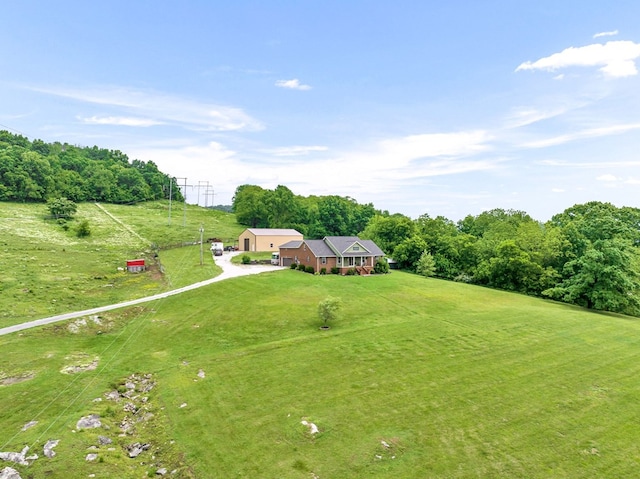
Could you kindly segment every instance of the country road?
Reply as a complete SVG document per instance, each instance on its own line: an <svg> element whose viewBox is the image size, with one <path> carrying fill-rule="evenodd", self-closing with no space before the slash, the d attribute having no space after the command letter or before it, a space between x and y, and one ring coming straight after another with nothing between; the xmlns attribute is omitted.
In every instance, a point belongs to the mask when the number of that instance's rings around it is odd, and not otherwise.
<svg viewBox="0 0 640 479"><path fill-rule="evenodd" d="M46 318L39 319L3 328L0 328L0 336L5 335L40 326L51 324L57 322L99 313L116 309L128 307L143 303L161 299L195 289L223 280L241 276L256 274L284 269L283 267L270 265L236 265L231 262L231 258L240 253L231 253L225 252L222 256L216 257L216 264L221 267L223 271L219 276L180 288L150 296L124 302L80 311L67 313Z"/></svg>

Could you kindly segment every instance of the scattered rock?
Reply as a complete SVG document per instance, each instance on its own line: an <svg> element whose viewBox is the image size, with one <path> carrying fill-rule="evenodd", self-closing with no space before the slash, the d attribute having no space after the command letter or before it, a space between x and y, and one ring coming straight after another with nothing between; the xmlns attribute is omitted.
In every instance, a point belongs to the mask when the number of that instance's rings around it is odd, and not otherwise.
<svg viewBox="0 0 640 479"><path fill-rule="evenodd" d="M318 434L319 430L318 428L314 423L303 420L302 419L301 424L308 427L309 429L309 433L312 435Z"/></svg>
<svg viewBox="0 0 640 479"><path fill-rule="evenodd" d="M83 417L77 422L76 429L85 429L96 428L101 427L100 415L93 414L88 416Z"/></svg>
<svg viewBox="0 0 640 479"><path fill-rule="evenodd" d="M165 468L158 468L160 469L156 470L156 475L160 475L162 476L166 474L167 473L167 469Z"/></svg>
<svg viewBox="0 0 640 479"><path fill-rule="evenodd" d="M205 372L201 369L200 369L197 375L200 378L204 379L205 377Z"/></svg>
<svg viewBox="0 0 640 479"><path fill-rule="evenodd" d="M183 403L178 407L182 408L187 407L187 403Z"/></svg>
<svg viewBox="0 0 640 479"><path fill-rule="evenodd" d="M139 443L135 443L128 446L127 449L129 453L129 457L131 458L135 458L141 454L143 452L147 450L151 447L148 443L143 444Z"/></svg>
<svg viewBox="0 0 640 479"><path fill-rule="evenodd" d="M53 452L53 448L57 446L59 442L59 440L48 440L46 444L44 446L44 454L47 458L51 458L55 456L56 454L54 450Z"/></svg>
<svg viewBox="0 0 640 479"><path fill-rule="evenodd" d="M108 445L113 443L112 439L111 439L108 437L100 435L99 437L98 435L98 441L100 445L105 446L103 445Z"/></svg>
<svg viewBox="0 0 640 479"><path fill-rule="evenodd" d="M20 376L0 378L0 386L6 386L23 382L31 379L35 376L34 375L30 373L26 373Z"/></svg>
<svg viewBox="0 0 640 479"><path fill-rule="evenodd" d="M105 396L108 400L117 401L120 399L120 395L118 391L114 390L110 392L105 394Z"/></svg>
<svg viewBox="0 0 640 479"><path fill-rule="evenodd" d="M90 359L87 354L79 354L75 355L64 358L73 362L61 369L60 372L64 374L74 374L86 371L93 370L97 368L99 362L99 358L97 357Z"/></svg>
<svg viewBox="0 0 640 479"><path fill-rule="evenodd" d="M85 459L87 462L91 462L97 460L98 458L98 454L94 453L88 453Z"/></svg>
<svg viewBox="0 0 640 479"><path fill-rule="evenodd" d="M21 477L18 472L14 469L10 467L6 467L0 471L0 479L21 479Z"/></svg>
<svg viewBox="0 0 640 479"><path fill-rule="evenodd" d="M21 431L25 431L30 428L34 426L38 423L38 421L32 420L25 424L21 429Z"/></svg>
<svg viewBox="0 0 640 479"><path fill-rule="evenodd" d="M29 456L25 456L29 450L29 446L25 446L20 453L16 452L0 452L0 459L4 460L8 462L13 462L20 465L30 465L29 461L33 461L39 458L37 454Z"/></svg>

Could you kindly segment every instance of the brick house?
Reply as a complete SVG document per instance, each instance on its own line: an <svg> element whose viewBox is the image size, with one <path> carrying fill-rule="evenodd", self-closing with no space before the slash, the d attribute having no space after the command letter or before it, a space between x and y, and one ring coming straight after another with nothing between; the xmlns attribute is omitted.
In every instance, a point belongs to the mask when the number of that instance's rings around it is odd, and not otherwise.
<svg viewBox="0 0 640 479"><path fill-rule="evenodd" d="M339 274L344 274L350 269L354 269L360 274L369 274L373 269L378 259L384 257L384 252L371 240L363 240L354 236L329 236L319 240L294 240L280 245L280 266L289 266L293 263L302 264L313 267L317 273L324 267L328 273L334 268L338 268Z"/></svg>
<svg viewBox="0 0 640 479"><path fill-rule="evenodd" d="M280 245L291 241L303 239L303 235L294 229L251 228L248 228L240 234L238 243L240 251L268 251L277 252Z"/></svg>

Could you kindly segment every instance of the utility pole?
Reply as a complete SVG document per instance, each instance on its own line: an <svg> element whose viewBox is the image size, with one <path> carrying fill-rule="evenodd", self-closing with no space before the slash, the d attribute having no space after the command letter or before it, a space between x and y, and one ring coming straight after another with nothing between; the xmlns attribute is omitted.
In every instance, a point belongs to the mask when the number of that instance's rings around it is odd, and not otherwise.
<svg viewBox="0 0 640 479"><path fill-rule="evenodd" d="M187 178L185 177L174 177L175 180L184 180L184 184L182 185L184 189L183 192L184 201L183 212L183 227L186 226L186 200L187 192L186 190L187 186L191 187L194 185L187 185ZM171 224L169 218L169 225ZM171 202L170 205L171 207Z"/></svg>
<svg viewBox="0 0 640 479"><path fill-rule="evenodd" d="M169 178L170 183L169 188L169 207L168 224L170 227L171 223L171 217L172 197L172 186L174 178Z"/></svg>
<svg viewBox="0 0 640 479"><path fill-rule="evenodd" d="M204 231L203 224L201 223L199 231L200 233L200 265L203 266L203 235Z"/></svg>
<svg viewBox="0 0 640 479"><path fill-rule="evenodd" d="M211 205L212 207L214 206L214 202L215 194L214 189L209 189L209 188L205 190L205 206L207 203L207 199L210 195L212 197L212 201Z"/></svg>
<svg viewBox="0 0 640 479"><path fill-rule="evenodd" d="M198 181L198 186L197 184L198 192L198 198L197 203L199 207L200 205L200 193L201 183L207 184L206 185L207 190L209 187L209 182L208 180L206 181ZM206 192L206 189L205 190Z"/></svg>

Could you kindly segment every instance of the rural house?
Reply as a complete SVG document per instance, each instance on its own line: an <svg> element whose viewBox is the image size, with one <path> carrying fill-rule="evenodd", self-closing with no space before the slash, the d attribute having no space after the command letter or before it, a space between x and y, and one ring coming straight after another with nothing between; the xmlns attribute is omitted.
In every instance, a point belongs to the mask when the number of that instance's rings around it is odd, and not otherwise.
<svg viewBox="0 0 640 479"><path fill-rule="evenodd" d="M350 269L355 269L358 274L369 274L373 269L378 259L384 257L384 252L371 240L363 240L354 236L328 236L320 240L294 240L280 246L280 266L289 266L293 263L302 264L313 267L315 271L320 271L323 267L328 272L337 267L340 274L344 274Z"/></svg>
<svg viewBox="0 0 640 479"><path fill-rule="evenodd" d="M277 252L280 245L292 241L297 240L302 241L303 235L294 229L282 229L260 228L249 228L242 232L238 239L239 251L268 251Z"/></svg>

